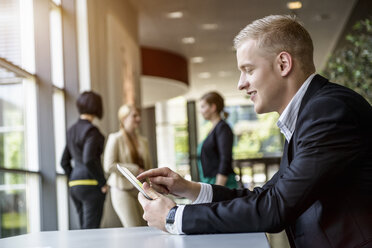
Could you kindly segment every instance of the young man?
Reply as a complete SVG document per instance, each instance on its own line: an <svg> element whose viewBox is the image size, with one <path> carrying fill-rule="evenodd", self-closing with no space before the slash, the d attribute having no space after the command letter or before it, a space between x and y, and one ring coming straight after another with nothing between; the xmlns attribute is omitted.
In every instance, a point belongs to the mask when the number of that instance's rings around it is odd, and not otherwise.
<svg viewBox="0 0 372 248"><path fill-rule="evenodd" d="M192 199L194 204L178 206L171 200L157 193L152 202L139 194L139 200L145 210L144 217L149 225L173 233L181 234L242 232L278 232L285 229L292 247L372 247L372 108L361 96L347 88L331 83L327 79L315 74L313 59L313 45L310 35L295 18L288 16L268 16L250 24L237 35L234 42L237 50L237 62L241 74L238 88L250 95L257 113L278 112L280 117L277 123L286 140L279 171L262 188L235 190L230 190L221 186L209 185L186 181L166 167L148 171L140 175L139 179L149 178L153 187L162 193L170 193ZM149 185L145 183L145 189L149 191Z"/></svg>

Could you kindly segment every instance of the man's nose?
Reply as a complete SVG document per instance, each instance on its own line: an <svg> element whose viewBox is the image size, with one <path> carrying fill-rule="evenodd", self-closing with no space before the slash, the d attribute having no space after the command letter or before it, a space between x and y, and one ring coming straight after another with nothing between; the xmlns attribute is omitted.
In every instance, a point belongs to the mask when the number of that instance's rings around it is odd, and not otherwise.
<svg viewBox="0 0 372 248"><path fill-rule="evenodd" d="M243 90L247 85L247 81L246 78L243 73L241 73L240 78L238 84L238 88L239 90Z"/></svg>

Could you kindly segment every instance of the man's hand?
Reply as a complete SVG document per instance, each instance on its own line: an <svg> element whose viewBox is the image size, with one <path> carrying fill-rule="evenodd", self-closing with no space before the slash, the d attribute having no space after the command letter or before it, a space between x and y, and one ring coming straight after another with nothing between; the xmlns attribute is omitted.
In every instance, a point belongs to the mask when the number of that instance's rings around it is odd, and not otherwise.
<svg viewBox="0 0 372 248"><path fill-rule="evenodd" d="M138 199L144 211L143 217L147 222L149 227L155 227L161 230L166 231L165 226L166 218L170 209L177 205L172 200L156 192L149 187L148 183L145 182L143 185L144 191L145 189L146 194L151 194L153 200L149 200L141 193L138 194Z"/></svg>
<svg viewBox="0 0 372 248"><path fill-rule="evenodd" d="M198 197L201 188L200 184L195 182L189 181L183 178L178 174L166 167L161 168L153 169L144 172L137 176L138 180L143 180L148 178L150 182L152 187L157 191L161 193L167 194L171 194L182 197L185 197L193 201Z"/></svg>

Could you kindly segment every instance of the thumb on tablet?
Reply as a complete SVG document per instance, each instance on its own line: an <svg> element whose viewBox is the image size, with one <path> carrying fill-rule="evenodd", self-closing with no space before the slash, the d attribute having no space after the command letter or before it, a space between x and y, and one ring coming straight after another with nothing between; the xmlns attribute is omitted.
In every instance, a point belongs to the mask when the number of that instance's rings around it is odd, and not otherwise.
<svg viewBox="0 0 372 248"><path fill-rule="evenodd" d="M146 181L143 185L143 188L147 195L153 199L154 200L160 197L161 195L152 188L150 186Z"/></svg>

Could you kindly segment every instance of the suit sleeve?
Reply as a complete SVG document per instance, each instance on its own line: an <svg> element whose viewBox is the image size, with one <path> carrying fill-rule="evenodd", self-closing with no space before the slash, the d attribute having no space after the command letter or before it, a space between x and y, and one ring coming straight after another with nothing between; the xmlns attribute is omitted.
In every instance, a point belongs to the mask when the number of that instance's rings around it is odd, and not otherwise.
<svg viewBox="0 0 372 248"><path fill-rule="evenodd" d="M218 174L221 174L227 176L232 172L232 154L233 138L233 134L231 130L227 124L223 125L222 125L216 133L216 138L219 155L219 159Z"/></svg>
<svg viewBox="0 0 372 248"><path fill-rule="evenodd" d="M72 158L67 145L66 146L63 153L61 160L61 166L65 172L65 173L68 177L69 178L71 174L72 170L71 161Z"/></svg>
<svg viewBox="0 0 372 248"><path fill-rule="evenodd" d="M100 134L98 130L94 128L90 130L87 134L84 144L83 151L83 162L86 166L92 178L95 178L98 182L98 186L103 187L106 183L106 181L101 163L100 157L103 149L104 137Z"/></svg>
<svg viewBox="0 0 372 248"><path fill-rule="evenodd" d="M186 206L183 213L182 231L187 234L206 233L253 232L277 232L282 230L296 219L319 198L320 194L330 189L348 164L357 161L358 152L361 148L360 136L353 112L343 103L338 100L323 97L308 103L297 121L297 138L294 142L297 149L292 161L288 167L283 170L280 175L276 174L274 179L262 188L252 191L232 191L233 197L229 196L226 189L219 187L213 187L214 202L209 204L191 205Z"/></svg>

